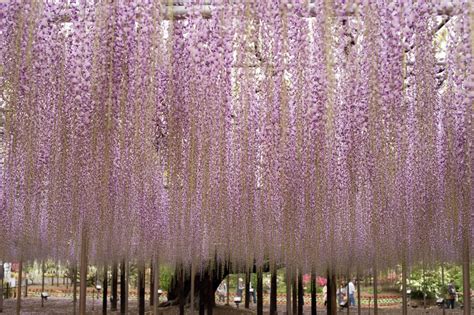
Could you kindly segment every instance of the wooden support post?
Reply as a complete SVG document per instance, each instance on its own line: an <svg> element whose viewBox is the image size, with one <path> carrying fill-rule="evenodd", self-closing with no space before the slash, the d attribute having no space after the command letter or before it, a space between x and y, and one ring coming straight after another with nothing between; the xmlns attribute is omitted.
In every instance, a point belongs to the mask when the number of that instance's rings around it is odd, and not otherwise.
<svg viewBox="0 0 474 315"><path fill-rule="evenodd" d="M87 283L87 272L88 268L87 249L87 237L85 232L84 232L81 244L80 270L80 284L79 307L79 315L86 315L86 305Z"/></svg>
<svg viewBox="0 0 474 315"><path fill-rule="evenodd" d="M327 282L327 314L330 315L336 315L337 313L337 307L336 288L337 287L336 278L335 274L332 274L332 272L328 271Z"/></svg>
<svg viewBox="0 0 474 315"><path fill-rule="evenodd" d="M297 277L295 274L295 272L292 272L292 312L294 315L298 314L298 302L297 295L298 297L297 286Z"/></svg>
<svg viewBox="0 0 474 315"><path fill-rule="evenodd" d="M185 296L184 291L185 293L184 284L184 268L182 265L179 269L178 273L179 273L178 277L179 285L179 313L180 315L184 315L185 313L184 307L185 305Z"/></svg>
<svg viewBox="0 0 474 315"><path fill-rule="evenodd" d="M213 310L215 303L215 297L213 289L212 276L212 271L210 271L208 275L207 290L207 315L213 315Z"/></svg>
<svg viewBox="0 0 474 315"><path fill-rule="evenodd" d="M373 281L374 299L374 315L378 315L378 296L377 277L377 270L374 266L373 275Z"/></svg>
<svg viewBox="0 0 474 315"><path fill-rule="evenodd" d="M199 315L205 315L205 310L206 300L205 302L206 296L206 288L207 282L206 284L207 278L207 274L203 274L205 275L201 275L200 281L199 300Z"/></svg>
<svg viewBox="0 0 474 315"><path fill-rule="evenodd" d="M153 261L151 261L150 266L150 299L149 301L150 307L153 307L154 303L155 299L154 301L155 295L152 293L155 291L154 284L154 274L153 276L154 270Z"/></svg>
<svg viewBox="0 0 474 315"><path fill-rule="evenodd" d="M270 315L276 315L277 313L277 270L275 265L273 265L273 267L271 271L271 275L270 302Z"/></svg>
<svg viewBox="0 0 474 315"><path fill-rule="evenodd" d="M286 276L285 280L286 286L286 307L287 315L292 315L291 300L291 283L289 267L288 266L284 269L286 269Z"/></svg>
<svg viewBox="0 0 474 315"><path fill-rule="evenodd" d="M408 311L407 292L407 267L406 262L405 260L402 264L402 315L408 315Z"/></svg>
<svg viewBox="0 0 474 315"><path fill-rule="evenodd" d="M76 263L73 269L73 280L72 278L73 286L73 313L74 315L76 314L77 306L77 265ZM43 276L42 291L44 291L44 272L43 272ZM43 269L44 271L44 261L43 263Z"/></svg>
<svg viewBox="0 0 474 315"><path fill-rule="evenodd" d="M111 292L112 297L111 304L111 311L115 311L117 310L118 292L118 264L115 262L114 261L112 268L112 275Z"/></svg>
<svg viewBox="0 0 474 315"><path fill-rule="evenodd" d="M18 280L17 283L17 297L16 310L16 314L19 315L20 315L21 311L21 298L22 276L22 266L23 264L21 259L19 262Z"/></svg>
<svg viewBox="0 0 474 315"><path fill-rule="evenodd" d="M297 278L298 298L298 315L303 315L304 299L304 289L303 285L302 276L301 270L298 270L297 274Z"/></svg>
<svg viewBox="0 0 474 315"><path fill-rule="evenodd" d="M357 305L358 315L361 315L361 296L360 279L359 274L357 274L357 280L356 278L357 284Z"/></svg>
<svg viewBox="0 0 474 315"><path fill-rule="evenodd" d="M128 310L128 292L127 269L127 265L125 261L126 260L123 260L120 267L120 273L121 271L120 278L120 314L126 314Z"/></svg>
<svg viewBox="0 0 474 315"><path fill-rule="evenodd" d="M230 274L228 274L226 278L226 289L227 287L226 294L226 305L230 305Z"/></svg>
<svg viewBox="0 0 474 315"><path fill-rule="evenodd" d="M347 306L347 315L350 315L351 300L350 299L350 288L349 284L351 280L350 277L350 273L347 277L346 290Z"/></svg>
<svg viewBox="0 0 474 315"><path fill-rule="evenodd" d="M3 311L3 298L4 300L3 294L4 276L4 265L3 261L1 262L0 263L0 313L4 312Z"/></svg>
<svg viewBox="0 0 474 315"><path fill-rule="evenodd" d="M144 315L145 313L145 267L143 262L138 263L138 282L137 280L138 288L137 287L138 294L138 314L140 315Z"/></svg>
<svg viewBox="0 0 474 315"><path fill-rule="evenodd" d="M469 246L469 242L465 241L464 251L463 256L463 265L462 269L463 275L463 309L464 315L471 315L471 299L470 276L470 265Z"/></svg>
<svg viewBox="0 0 474 315"><path fill-rule="evenodd" d="M194 298L195 290L195 269L194 264L195 263L191 262L191 287L190 306L190 314L193 315L194 315L195 307L194 302L195 304L195 296Z"/></svg>
<svg viewBox="0 0 474 315"><path fill-rule="evenodd" d="M245 275L245 304L244 304L246 309L249 309L250 295L250 279L251 279L249 271L247 271L247 273Z"/></svg>
<svg viewBox="0 0 474 315"><path fill-rule="evenodd" d="M316 291L317 293L316 282L316 276L315 272L312 272L311 275L311 315L316 315L317 311L317 298Z"/></svg>
<svg viewBox="0 0 474 315"><path fill-rule="evenodd" d="M108 288L108 269L106 264L104 264L104 271L103 280L102 291L103 293L102 300L103 298L102 314L105 315L107 314L107 308L108 300L107 302Z"/></svg>
<svg viewBox="0 0 474 315"><path fill-rule="evenodd" d="M153 306L153 313L154 315L158 315L159 298L158 291L160 288L159 279L160 275L159 262L157 257L156 256L154 263L154 282L155 288L153 293L155 302Z"/></svg>
<svg viewBox="0 0 474 315"><path fill-rule="evenodd" d="M24 297L27 298L28 296L28 278L26 272L25 275L25 286Z"/></svg>
<svg viewBox="0 0 474 315"><path fill-rule="evenodd" d="M257 274L257 315L263 315L263 276L261 268L258 269Z"/></svg>

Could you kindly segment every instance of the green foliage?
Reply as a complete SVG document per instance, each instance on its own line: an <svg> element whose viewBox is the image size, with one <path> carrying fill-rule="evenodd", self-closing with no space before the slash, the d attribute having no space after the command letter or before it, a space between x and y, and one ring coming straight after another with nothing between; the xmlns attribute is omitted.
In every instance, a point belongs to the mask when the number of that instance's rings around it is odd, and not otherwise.
<svg viewBox="0 0 474 315"><path fill-rule="evenodd" d="M168 291L170 287L171 280L174 274L174 269L170 268L171 267L161 265L160 268L160 288L166 291Z"/></svg>
<svg viewBox="0 0 474 315"><path fill-rule="evenodd" d="M411 297L414 298L423 298L425 294L428 299L432 299L437 297L441 297L445 298L447 294L447 284L452 280L457 292L462 291L462 271L460 267L455 265L444 265L444 284L443 286L442 268L441 266L429 268L424 268L421 266L414 267L411 271L408 281L408 287L412 290ZM398 283L401 289L401 279Z"/></svg>

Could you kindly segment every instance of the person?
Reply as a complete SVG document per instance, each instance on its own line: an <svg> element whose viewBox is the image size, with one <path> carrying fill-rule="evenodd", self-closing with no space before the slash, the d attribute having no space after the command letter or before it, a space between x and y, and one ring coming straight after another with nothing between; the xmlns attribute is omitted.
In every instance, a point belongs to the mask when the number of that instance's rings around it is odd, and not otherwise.
<svg viewBox="0 0 474 315"><path fill-rule="evenodd" d="M343 282L341 282L341 284L336 293L337 293L338 299L338 303L341 308L348 307L347 290L347 285Z"/></svg>
<svg viewBox="0 0 474 315"><path fill-rule="evenodd" d="M348 285L349 301L349 306L355 306L355 290L356 292L355 286L353 282L354 281L349 281Z"/></svg>
<svg viewBox="0 0 474 315"><path fill-rule="evenodd" d="M454 285L452 281L450 281L448 285L448 298L447 300L448 308L454 309L456 296L456 290Z"/></svg>
<svg viewBox="0 0 474 315"><path fill-rule="evenodd" d="M252 297L251 301L253 298L253 303L257 304L256 303L256 293L252 285L252 283L250 280L249 285L249 292Z"/></svg>
<svg viewBox="0 0 474 315"><path fill-rule="evenodd" d="M225 300L227 293L227 286L225 281L222 281L217 290L218 296L218 297L219 302L225 302Z"/></svg>
<svg viewBox="0 0 474 315"><path fill-rule="evenodd" d="M322 290L323 296L324 305L326 306L327 304L327 285L325 284Z"/></svg>
<svg viewBox="0 0 474 315"><path fill-rule="evenodd" d="M237 290L237 296L241 298L242 298L242 294L244 289L244 283L242 278L240 278L238 279Z"/></svg>

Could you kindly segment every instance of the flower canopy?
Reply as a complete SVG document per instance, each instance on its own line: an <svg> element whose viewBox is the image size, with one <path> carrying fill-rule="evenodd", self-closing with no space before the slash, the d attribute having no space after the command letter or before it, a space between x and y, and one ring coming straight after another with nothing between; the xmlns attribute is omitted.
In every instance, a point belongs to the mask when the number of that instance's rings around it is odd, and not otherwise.
<svg viewBox="0 0 474 315"><path fill-rule="evenodd" d="M147 259L158 256L161 261L199 264L218 259L243 265L269 261L305 269L365 270L373 266L387 266L404 261L456 261L467 252L472 257L473 182L474 8L468 0L446 1L365 0L355 1L222 0L208 1L10 1L1 4L0 45L1 124L0 257L28 259L49 257L77 261L84 241L92 260Z"/></svg>

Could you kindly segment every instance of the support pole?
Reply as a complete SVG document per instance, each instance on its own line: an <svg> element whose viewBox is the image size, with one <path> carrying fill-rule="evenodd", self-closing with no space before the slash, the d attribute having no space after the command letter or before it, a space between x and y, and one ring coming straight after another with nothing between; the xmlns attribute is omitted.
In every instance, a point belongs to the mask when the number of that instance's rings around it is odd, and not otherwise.
<svg viewBox="0 0 474 315"><path fill-rule="evenodd" d="M115 311L117 310L118 292L118 266L116 262L114 262L112 268L112 274L111 293L112 297L111 304L111 311Z"/></svg>
<svg viewBox="0 0 474 315"><path fill-rule="evenodd" d="M125 262L125 260L123 260L120 267L120 273L121 271L120 278L120 314L126 314L128 308L127 301L128 297L127 294L128 289L127 274L127 266Z"/></svg>
<svg viewBox="0 0 474 315"><path fill-rule="evenodd" d="M73 286L73 315L76 315L77 305L77 264L75 264L75 265L73 268L73 280L72 278ZM42 282L43 292L44 290L44 272L43 273L43 284ZM43 269L44 270L44 266Z"/></svg>
<svg viewBox="0 0 474 315"><path fill-rule="evenodd" d="M226 280L226 289L227 287L226 294L226 305L230 305L230 274L228 274Z"/></svg>
<svg viewBox="0 0 474 315"><path fill-rule="evenodd" d="M406 262L405 260L402 264L402 315L408 315L408 311L407 292L407 269Z"/></svg>
<svg viewBox="0 0 474 315"><path fill-rule="evenodd" d="M294 315L298 314L298 301L297 278L294 272L292 272L292 312Z"/></svg>
<svg viewBox="0 0 474 315"><path fill-rule="evenodd" d="M87 263L88 265L87 258L87 243L85 233L84 231L84 235L81 243L80 272L80 285L79 308L79 314L82 315L86 315L86 305L87 283Z"/></svg>
<svg viewBox="0 0 474 315"><path fill-rule="evenodd" d="M178 278L179 284L179 313L180 315L184 315L185 310L184 309L185 304L184 287L184 267L180 265Z"/></svg>
<svg viewBox="0 0 474 315"><path fill-rule="evenodd" d="M328 271L327 282L327 314L330 315L336 315L337 313L337 308L336 289L337 285L336 282L336 278L335 274L332 274L332 272Z"/></svg>
<svg viewBox="0 0 474 315"><path fill-rule="evenodd" d="M155 295L152 293L155 291L154 284L154 274L153 276L154 270L153 261L151 261L150 268L150 302L149 300L150 307L153 307L154 303L155 299L154 301Z"/></svg>
<svg viewBox="0 0 474 315"><path fill-rule="evenodd" d="M17 283L17 297L16 310L16 314L19 315L20 315L21 311L21 290L22 284L21 286L22 278L22 266L23 264L21 259L19 262L18 280Z"/></svg>
<svg viewBox="0 0 474 315"><path fill-rule="evenodd" d="M317 292L316 283L316 276L315 272L312 272L311 275L311 315L316 315L317 313L317 301L316 290Z"/></svg>
<svg viewBox="0 0 474 315"><path fill-rule="evenodd" d="M244 305L246 309L249 309L250 295L250 274L248 270L247 273L245 275L245 303Z"/></svg>
<svg viewBox="0 0 474 315"><path fill-rule="evenodd" d="M3 294L4 276L4 261L0 262L0 313L4 312L3 311Z"/></svg>
<svg viewBox="0 0 474 315"><path fill-rule="evenodd" d="M41 289L41 293L42 295L44 291L45 281L45 268L44 259L42 262L42 278ZM41 307L44 307L44 300L42 296L41 301Z"/></svg>
<svg viewBox="0 0 474 315"><path fill-rule="evenodd" d="M274 264L271 272L271 276L270 301L270 315L276 315L277 313L277 270L275 265Z"/></svg>
<svg viewBox="0 0 474 315"><path fill-rule="evenodd" d="M286 277L285 281L286 285L286 307L287 315L292 315L291 300L291 282L289 268L288 266L284 269L286 269Z"/></svg>
<svg viewBox="0 0 474 315"><path fill-rule="evenodd" d="M159 267L159 262L157 257L156 256L154 263L154 279L155 289L153 293L155 302L153 306L153 313L154 315L158 315L158 310L159 300L158 289L160 288L159 279L160 272Z"/></svg>
<svg viewBox="0 0 474 315"><path fill-rule="evenodd" d="M27 298L28 296L28 277L26 272L25 275L25 286L24 297Z"/></svg>
<svg viewBox="0 0 474 315"><path fill-rule="evenodd" d="M374 266L373 277L373 281L374 299L374 315L378 315L378 300L377 283L377 270Z"/></svg>
<svg viewBox="0 0 474 315"><path fill-rule="evenodd" d="M106 264L104 264L104 268L103 283L102 287L103 295L102 297L103 301L102 314L105 315L107 314L107 307L108 283L108 269Z"/></svg>
<svg viewBox="0 0 474 315"><path fill-rule="evenodd" d="M195 269L194 264L195 263L191 262L191 287L190 306L190 314L193 315L194 315L195 307L194 302L195 304L195 296L194 298L195 290Z"/></svg>
<svg viewBox="0 0 474 315"><path fill-rule="evenodd" d="M358 274L357 277L357 303L358 315L361 315L361 296L360 279Z"/></svg>
<svg viewBox="0 0 474 315"><path fill-rule="evenodd" d="M207 311L207 315L213 315L213 310L215 303L215 297L213 289L212 275L212 271L210 271L208 275L208 281L207 285L208 289L207 294L208 302L207 300L208 306Z"/></svg>
<svg viewBox="0 0 474 315"><path fill-rule="evenodd" d="M138 263L138 289L137 287L138 295L138 314L140 315L144 315L145 313L145 267L143 262Z"/></svg>
<svg viewBox="0 0 474 315"><path fill-rule="evenodd" d="M259 268L257 272L257 315L263 315L263 277L261 268Z"/></svg>
<svg viewBox="0 0 474 315"><path fill-rule="evenodd" d="M466 240L465 242L464 254L463 261L463 266L462 270L463 274L463 309L464 315L471 315L471 300L470 277L470 265L469 248L468 244L469 244Z"/></svg>
<svg viewBox="0 0 474 315"><path fill-rule="evenodd" d="M304 299L304 290L303 286L302 275L301 270L298 270L297 276L298 300L298 315L303 315Z"/></svg>

